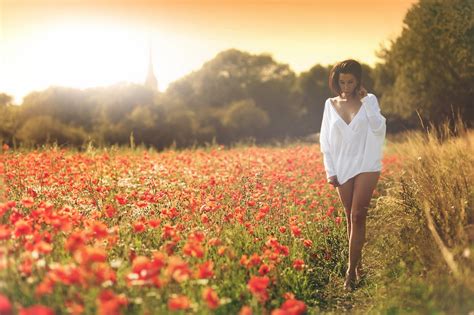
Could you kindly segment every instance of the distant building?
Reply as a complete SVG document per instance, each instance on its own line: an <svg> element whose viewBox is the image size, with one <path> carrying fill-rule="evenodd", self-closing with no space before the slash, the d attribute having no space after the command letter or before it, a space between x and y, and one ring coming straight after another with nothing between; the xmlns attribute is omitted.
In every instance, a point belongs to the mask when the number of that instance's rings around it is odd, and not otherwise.
<svg viewBox="0 0 474 315"><path fill-rule="evenodd" d="M149 63L147 76L145 82L145 86L147 86L154 90L158 90L158 83L156 77L154 73L153 67L152 56L152 49L151 44L150 42L149 53Z"/></svg>

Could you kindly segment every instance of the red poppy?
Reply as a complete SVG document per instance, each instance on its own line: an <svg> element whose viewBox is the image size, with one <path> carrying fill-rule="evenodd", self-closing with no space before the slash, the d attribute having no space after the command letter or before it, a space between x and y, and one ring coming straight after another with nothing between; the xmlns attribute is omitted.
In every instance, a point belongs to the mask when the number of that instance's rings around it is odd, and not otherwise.
<svg viewBox="0 0 474 315"><path fill-rule="evenodd" d="M140 222L135 222L133 225L134 232L140 233L144 231L145 230L145 226L144 223L139 221Z"/></svg>
<svg viewBox="0 0 474 315"><path fill-rule="evenodd" d="M190 306L190 301L188 297L183 295L178 295L180 296L175 296L171 297L168 301L168 308L171 310L177 310L188 309Z"/></svg>
<svg viewBox="0 0 474 315"><path fill-rule="evenodd" d="M296 225L290 225L290 228L294 236L298 237L301 236L301 229Z"/></svg>
<svg viewBox="0 0 474 315"><path fill-rule="evenodd" d="M11 303L7 297L1 294L0 295L0 314L5 315L11 315L13 314L12 307Z"/></svg>
<svg viewBox="0 0 474 315"><path fill-rule="evenodd" d="M185 243L183 247L183 253L186 255L194 257L202 258L204 254L204 250L200 244L198 242L194 241L189 241Z"/></svg>
<svg viewBox="0 0 474 315"><path fill-rule="evenodd" d="M290 299L288 300L287 300L282 304L281 309L285 311L287 315L300 315L305 313L306 311L306 306L304 302L299 300L294 299Z"/></svg>
<svg viewBox="0 0 474 315"><path fill-rule="evenodd" d="M256 276L252 276L248 283L247 282L247 287L251 292L253 294L262 302L266 301L268 299L268 295L267 288L269 284L270 280L267 276L261 277Z"/></svg>
<svg viewBox="0 0 474 315"><path fill-rule="evenodd" d="M250 307L246 305L243 305L238 314L239 315L253 315L251 307Z"/></svg>
<svg viewBox="0 0 474 315"><path fill-rule="evenodd" d="M293 262L293 268L297 270L302 270L305 265L304 261L301 259L295 259Z"/></svg>
<svg viewBox="0 0 474 315"><path fill-rule="evenodd" d="M128 301L126 297L122 294L117 296L113 291L109 290L103 290L99 295L97 299L98 309L98 314L103 315L117 315L121 314L121 308L127 305Z"/></svg>
<svg viewBox="0 0 474 315"><path fill-rule="evenodd" d="M107 217L111 218L115 216L117 212L117 210L114 206L109 204L105 206L105 212L107 216Z"/></svg>
<svg viewBox="0 0 474 315"><path fill-rule="evenodd" d="M17 236L18 237L30 234L32 230L30 225L31 224L26 221L22 219L19 219L15 224L15 232L14 230L15 236Z"/></svg>
<svg viewBox="0 0 474 315"><path fill-rule="evenodd" d="M207 305L210 309L215 309L219 306L220 302L217 294L211 287L207 287L203 289L202 296Z"/></svg>
<svg viewBox="0 0 474 315"><path fill-rule="evenodd" d="M34 199L30 197L23 199L21 202L23 206L27 208L31 208L34 204Z"/></svg>
<svg viewBox="0 0 474 315"><path fill-rule="evenodd" d="M19 314L20 315L53 315L55 314L53 310L51 308L41 305L36 305L25 308L20 309Z"/></svg>
<svg viewBox="0 0 474 315"><path fill-rule="evenodd" d="M214 263L211 261L207 261L197 266L197 271L195 275L196 278L202 279L207 278L211 278L214 274L213 270L214 266Z"/></svg>
<svg viewBox="0 0 474 315"><path fill-rule="evenodd" d="M0 241L9 239L11 235L11 232L8 226L6 225L0 225Z"/></svg>

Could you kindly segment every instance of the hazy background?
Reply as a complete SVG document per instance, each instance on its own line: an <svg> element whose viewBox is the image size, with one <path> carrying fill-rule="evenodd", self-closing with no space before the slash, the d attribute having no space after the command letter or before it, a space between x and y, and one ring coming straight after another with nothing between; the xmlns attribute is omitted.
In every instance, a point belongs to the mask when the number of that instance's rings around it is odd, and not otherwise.
<svg viewBox="0 0 474 315"><path fill-rule="evenodd" d="M359 1L341 0L248 1L205 0L183 1L132 1L86 0L80 1L0 0L1 54L0 90L13 95L18 103L29 91L47 88L50 84L81 88L112 84L121 81L143 83L147 70L149 37L152 41L154 67L160 90L164 91L171 82L200 67L222 50L234 48L254 53L270 52L278 62L288 63L296 73L307 70L316 63L327 65L343 59L353 58L373 66L377 60L375 50L400 34L402 29L402 20L413 0L392 0L388 1L366 0Z"/></svg>
<svg viewBox="0 0 474 315"><path fill-rule="evenodd" d="M13 146L38 146L48 143L77 147L139 144L160 149L172 146L185 147L215 143L231 145L242 140L263 143L298 140L317 141L325 100L332 96L328 84L329 72L336 62L351 58L358 60L363 66L362 86L377 96L383 115L387 118L387 133L393 134L410 129L442 126L443 121L453 121L458 114L469 128L474 122L474 2L470 0L370 1L97 1L21 1L1 0L0 141Z"/></svg>

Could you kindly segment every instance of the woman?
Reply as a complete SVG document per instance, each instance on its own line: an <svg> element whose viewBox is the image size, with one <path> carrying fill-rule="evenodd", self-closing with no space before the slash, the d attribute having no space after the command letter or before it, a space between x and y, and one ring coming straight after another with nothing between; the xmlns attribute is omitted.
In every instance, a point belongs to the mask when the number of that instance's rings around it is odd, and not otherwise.
<svg viewBox="0 0 474 315"><path fill-rule="evenodd" d="M380 112L380 108L376 96L365 91L361 84L362 70L361 66L357 61L350 59L337 63L332 69L329 76L329 85L332 92L338 96L332 98L328 98L325 103L320 134L320 149L323 154L323 161L328 181L332 185L336 187L341 201L345 210L347 222L347 233L349 241L349 262L344 284L345 290L352 290L361 277L362 271L362 248L365 241L365 231L367 210L382 169L382 147L384 142L386 130L386 119Z"/></svg>

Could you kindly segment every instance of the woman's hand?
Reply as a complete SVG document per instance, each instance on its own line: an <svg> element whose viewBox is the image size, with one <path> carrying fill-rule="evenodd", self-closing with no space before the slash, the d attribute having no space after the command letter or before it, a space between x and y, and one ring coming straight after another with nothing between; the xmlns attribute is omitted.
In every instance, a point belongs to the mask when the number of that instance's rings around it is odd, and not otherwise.
<svg viewBox="0 0 474 315"><path fill-rule="evenodd" d="M335 187L336 187L340 186L339 181L338 183L337 176L335 175L328 178L328 183L334 186Z"/></svg>
<svg viewBox="0 0 474 315"><path fill-rule="evenodd" d="M367 96L367 91L362 85L358 91L359 97L360 99L366 96Z"/></svg>

